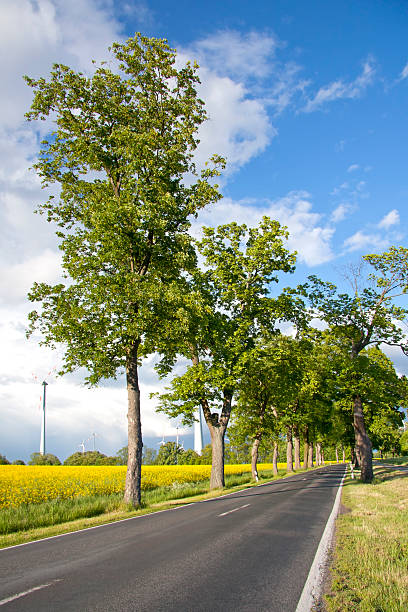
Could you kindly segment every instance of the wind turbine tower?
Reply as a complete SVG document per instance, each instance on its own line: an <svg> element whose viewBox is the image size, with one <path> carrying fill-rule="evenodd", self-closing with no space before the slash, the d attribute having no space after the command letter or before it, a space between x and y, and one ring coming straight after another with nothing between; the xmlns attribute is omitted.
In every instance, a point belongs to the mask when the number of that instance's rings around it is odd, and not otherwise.
<svg viewBox="0 0 408 612"><path fill-rule="evenodd" d="M45 432L46 426L46 414L45 416L46 408L46 386L49 384L45 381L44 380L42 384L44 388L43 393L43 402L42 419L41 430L40 451L40 455L44 455L46 451L46 430Z"/></svg>
<svg viewBox="0 0 408 612"><path fill-rule="evenodd" d="M202 412L200 407L194 414L195 419L194 426L194 450L197 454L201 455L203 446L202 419Z"/></svg>

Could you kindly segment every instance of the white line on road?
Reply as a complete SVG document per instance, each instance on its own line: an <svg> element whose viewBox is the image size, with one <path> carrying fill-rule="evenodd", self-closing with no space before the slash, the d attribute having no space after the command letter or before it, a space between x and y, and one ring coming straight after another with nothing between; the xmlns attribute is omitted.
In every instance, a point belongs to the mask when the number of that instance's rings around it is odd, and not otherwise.
<svg viewBox="0 0 408 612"><path fill-rule="evenodd" d="M328 554L333 538L336 518L339 510L342 489L347 470L346 469L340 483L338 489L334 502L333 507L317 549L316 553L307 578L301 595L295 612L310 612L314 607L318 601L322 591L324 575L323 574L325 566L327 562Z"/></svg>
<svg viewBox="0 0 408 612"><path fill-rule="evenodd" d="M218 515L220 517L224 516L237 511L244 508L248 507L251 504L245 504L245 505L235 508L231 510Z"/></svg>
<svg viewBox="0 0 408 612"><path fill-rule="evenodd" d="M49 583L37 586L9 597L0 601L0 606L4 605L10 602L25 596L31 593L51 586L57 582L61 581L61 579L56 579Z"/></svg>

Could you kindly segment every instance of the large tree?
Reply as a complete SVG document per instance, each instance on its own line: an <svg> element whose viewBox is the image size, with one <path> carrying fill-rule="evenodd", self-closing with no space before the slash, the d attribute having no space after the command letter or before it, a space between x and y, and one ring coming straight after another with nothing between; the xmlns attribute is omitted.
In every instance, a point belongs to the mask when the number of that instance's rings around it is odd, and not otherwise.
<svg viewBox="0 0 408 612"><path fill-rule="evenodd" d="M232 223L213 228L204 228L204 237L197 245L206 267L204 272L196 272L191 281L189 310L179 309L179 330L183 329L180 342L174 339L174 345L180 353L192 361L184 375L174 377L170 391L161 396L161 409L171 416L183 415L184 422L191 423L197 408L201 407L210 433L212 446L212 466L210 488L224 487L224 440L240 379L250 363L259 337L263 335L263 330L274 331L277 321L292 317L291 302L284 296L272 297L270 293L271 284L279 281L279 273L293 271L296 256L284 247L288 232L276 221L264 216L258 227L253 228ZM171 359L163 364L172 367ZM169 371L163 367L162 372Z"/></svg>
<svg viewBox="0 0 408 612"><path fill-rule="evenodd" d="M207 204L220 198L211 178L218 174L218 158L197 178L192 156L197 144L197 129L206 117L202 101L196 96L197 67L189 64L179 69L175 67L176 54L165 41L136 34L125 43L112 45L113 65L119 65L115 73L107 63L97 67L91 78L60 64L55 64L48 80L24 77L35 93L28 120L53 118L55 129L44 140L35 167L45 186L55 183L59 186L58 196L51 195L38 209L57 225L66 282L53 286L43 283L34 285L29 295L30 300L42 303L42 310L32 311L30 330L39 329L47 346L63 343L65 356L61 374L82 366L88 370L87 383L92 385L126 371L128 398L128 465L124 499L136 506L140 504L142 448L139 377L138 370L141 359L154 349L167 324L168 303L175 292L182 271L195 265L195 256L188 233L190 217Z"/></svg>
<svg viewBox="0 0 408 612"><path fill-rule="evenodd" d="M371 482L373 478L372 459L372 444L366 429L362 400L358 389L361 376L361 354L368 346L384 344L401 347L404 352L408 354L408 343L402 323L407 321L408 309L399 305L399 299L408 292L408 249L401 247L393 247L381 254L365 255L362 262L367 264L368 270L366 274L364 266L352 269L348 276L353 290L349 293L339 293L333 284L325 283L314 277L309 277L309 283L303 286L302 291L309 296L315 314L328 324L332 332L341 340L351 362L350 367L353 371L354 382L353 405L353 421L356 443L361 461L361 478L363 482Z"/></svg>

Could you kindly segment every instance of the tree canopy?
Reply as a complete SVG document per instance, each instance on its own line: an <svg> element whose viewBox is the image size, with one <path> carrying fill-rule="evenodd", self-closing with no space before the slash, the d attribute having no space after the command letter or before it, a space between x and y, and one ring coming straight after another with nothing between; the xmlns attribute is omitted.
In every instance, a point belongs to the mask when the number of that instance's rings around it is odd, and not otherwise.
<svg viewBox="0 0 408 612"><path fill-rule="evenodd" d="M45 283L35 283L29 295L30 300L41 303L42 308L30 313L30 332L39 329L46 345L64 344L65 354L61 374L81 367L87 370L86 381L93 386L103 378L116 377L121 370L126 372L128 396L128 429L129 447L125 499L135 505L140 504L140 473L142 454L138 368L141 359L154 350L169 323L169 304L183 272L195 266L195 254L188 231L191 219L204 206L220 198L217 186L211 181L224 161L216 156L198 177L192 155L197 145L197 130L206 117L202 102L197 95L197 66L189 63L177 69L175 52L165 41L137 34L124 43L113 43L111 51L116 72L107 64L101 64L90 78L62 64L55 64L48 80L25 77L35 96L27 116L29 120L52 118L55 128L43 141L35 167L45 188L54 183L59 186L58 195L52 194L38 209L56 224L62 255L65 282L52 286Z"/></svg>

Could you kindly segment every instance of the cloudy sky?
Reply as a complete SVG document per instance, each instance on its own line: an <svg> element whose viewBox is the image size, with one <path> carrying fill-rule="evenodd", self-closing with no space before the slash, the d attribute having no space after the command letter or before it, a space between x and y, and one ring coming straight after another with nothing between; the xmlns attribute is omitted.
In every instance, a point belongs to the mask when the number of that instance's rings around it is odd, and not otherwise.
<svg viewBox="0 0 408 612"><path fill-rule="evenodd" d="M291 247L299 252L296 279L312 274L340 283L342 267L369 252L380 252L392 244L407 245L408 199L408 123L406 117L408 86L408 3L395 0L343 0L339 2L291 0L225 0L221 2L106 0L0 0L0 56L2 95L0 99L0 321L1 345L0 368L0 452L10 459L28 458L31 452L39 450L42 380L48 380L47 450L63 459L86 441L86 448L92 448L91 433L97 433L97 447L111 455L126 443L126 393L123 379L90 391L82 386L81 372L56 380L54 373L61 356L38 346L38 339L25 340L25 330L30 306L25 296L34 280L52 282L59 278L59 256L51 225L32 211L45 199L37 177L30 169L47 126L25 123L24 114L30 106L31 91L23 82L22 75L47 76L53 63L61 62L89 74L94 60L107 58L107 47L114 41L124 41L136 31L167 39L178 51L181 60L196 59L200 65L201 97L205 100L209 119L201 131L200 161L215 152L227 157L229 167L222 181L223 201L201 214L200 223L212 225L233 220L254 224L264 213L289 226ZM160 388L150 360L143 365L143 430L146 443L153 446L164 436L174 439L177 423L155 412L149 393ZM393 355L399 372L408 373L407 359L394 350ZM191 433L184 429L185 446L191 445Z"/></svg>

